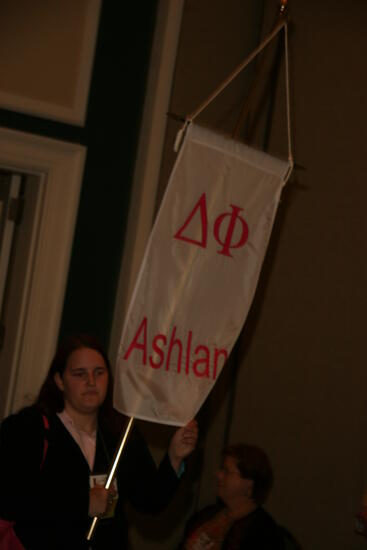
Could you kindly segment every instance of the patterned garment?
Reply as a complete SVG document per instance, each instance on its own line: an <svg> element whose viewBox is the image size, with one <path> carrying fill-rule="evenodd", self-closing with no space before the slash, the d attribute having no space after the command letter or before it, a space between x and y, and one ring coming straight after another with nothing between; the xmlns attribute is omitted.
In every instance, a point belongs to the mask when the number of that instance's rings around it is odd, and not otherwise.
<svg viewBox="0 0 367 550"><path fill-rule="evenodd" d="M230 516L227 510L223 509L210 519L193 531L187 540L184 546L184 550L220 550L224 539L233 524L234 520Z"/></svg>

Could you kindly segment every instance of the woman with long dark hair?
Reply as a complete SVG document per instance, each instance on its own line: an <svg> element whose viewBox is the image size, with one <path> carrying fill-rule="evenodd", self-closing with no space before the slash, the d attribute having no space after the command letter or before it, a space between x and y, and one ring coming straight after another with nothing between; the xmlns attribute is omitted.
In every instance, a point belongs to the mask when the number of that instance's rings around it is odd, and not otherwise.
<svg viewBox="0 0 367 550"><path fill-rule="evenodd" d="M197 439L197 425L195 421L176 431L171 440L167 453L157 468L141 435L135 426L129 437L120 462L115 482L109 490L104 489L103 483L117 444L126 424L126 418L112 407L112 377L108 357L97 341L89 335L78 335L66 338L57 351L35 404L3 420L0 433L0 517L13 522L15 533L27 550L43 550L97 548L122 550L127 545L127 527L123 509L124 500L128 498L139 511L156 514L168 504L178 485L183 461L194 449ZM92 541L87 543L86 536L91 520L95 516L100 519Z"/></svg>

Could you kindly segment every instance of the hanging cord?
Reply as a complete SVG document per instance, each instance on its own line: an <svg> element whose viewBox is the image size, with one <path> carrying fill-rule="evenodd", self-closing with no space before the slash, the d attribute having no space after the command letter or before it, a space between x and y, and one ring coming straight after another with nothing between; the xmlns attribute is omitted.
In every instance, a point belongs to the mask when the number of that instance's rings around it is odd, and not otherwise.
<svg viewBox="0 0 367 550"><path fill-rule="evenodd" d="M270 73L270 69L267 66L268 60L264 52L257 67L257 74L254 76L250 91L244 101L239 114L236 121L235 126L232 132L231 137L234 139L238 139L240 133L246 122L246 130L245 134L247 140L251 134L250 128L253 123L251 120L251 109L253 98L255 98L257 92L260 85L260 77L267 69Z"/></svg>
<svg viewBox="0 0 367 550"><path fill-rule="evenodd" d="M214 91L196 110L186 117L186 122L191 122L214 100L240 73L267 45L280 31L287 24L286 21L281 21L267 36L255 50L242 62L237 66L234 70Z"/></svg>
<svg viewBox="0 0 367 550"><path fill-rule="evenodd" d="M287 120L287 128L288 150L288 159L290 164L290 168L286 178L286 182L288 180L293 169L294 165L294 161L292 149L291 128L291 124L290 117L291 119L290 106L290 88L289 65L289 59L288 36L288 27L286 24L284 29L285 47L285 64L286 86L286 98Z"/></svg>
<svg viewBox="0 0 367 550"><path fill-rule="evenodd" d="M246 121L246 135L247 137L251 136L251 131L252 127L255 122L255 119L251 120L251 106L253 98L255 98L261 85L261 76L267 72L269 73L275 70L276 61L275 61L278 56L277 50L275 53L275 60L273 59L274 55L263 53L257 66L255 75L252 81L250 90L243 102L241 109L236 121L235 126L231 135L232 139L237 139L245 121ZM287 0L281 0L278 15L273 28L275 28L279 22L285 20L287 16L287 8L286 10ZM272 65L274 65L274 69L270 69ZM256 116L255 111L253 116ZM260 95L261 100L262 95Z"/></svg>
<svg viewBox="0 0 367 550"><path fill-rule="evenodd" d="M286 25L286 21L281 21L265 38L255 50L237 66L234 70L208 97L205 101L201 103L197 109L189 115L186 116L184 123L181 129L178 131L174 145L174 152L178 151L188 126L226 87L238 76L241 72L268 44L280 31Z"/></svg>
<svg viewBox="0 0 367 550"><path fill-rule="evenodd" d="M214 91L205 101L201 103L197 109L190 114L186 116L183 126L178 132L176 138L173 151L177 152L179 148L185 133L189 124L227 87L247 66L275 37L284 27L285 47L285 68L286 90L287 135L288 147L288 158L290 166L286 178L287 182L293 169L294 163L292 151L290 113L289 68L288 32L287 19L283 18L264 39L257 48L238 65L232 72ZM284 17L286 2L282 3L282 7L281 11Z"/></svg>
<svg viewBox="0 0 367 550"><path fill-rule="evenodd" d="M291 130L290 98L290 87L289 64L288 30L288 25L285 20L284 29L284 40L285 62L285 82L286 104L287 130L288 160L290 165L290 169L286 176L286 181L287 181L294 166L294 162L292 149ZM250 103L248 97L243 106L232 135L232 139L238 137L239 131L243 122L249 111ZM286 12L286 2L282 2L281 9L280 8L281 17L283 17Z"/></svg>

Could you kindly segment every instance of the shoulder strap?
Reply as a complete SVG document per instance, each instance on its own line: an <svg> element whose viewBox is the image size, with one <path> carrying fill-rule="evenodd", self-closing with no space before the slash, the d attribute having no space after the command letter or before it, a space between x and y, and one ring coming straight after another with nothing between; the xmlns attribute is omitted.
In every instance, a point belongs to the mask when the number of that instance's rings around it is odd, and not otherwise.
<svg viewBox="0 0 367 550"><path fill-rule="evenodd" d="M44 414L42 414L42 417L45 430L44 437L44 442L42 460L40 466L40 470L42 470L46 456L48 447L48 438L49 426L49 422L47 416Z"/></svg>

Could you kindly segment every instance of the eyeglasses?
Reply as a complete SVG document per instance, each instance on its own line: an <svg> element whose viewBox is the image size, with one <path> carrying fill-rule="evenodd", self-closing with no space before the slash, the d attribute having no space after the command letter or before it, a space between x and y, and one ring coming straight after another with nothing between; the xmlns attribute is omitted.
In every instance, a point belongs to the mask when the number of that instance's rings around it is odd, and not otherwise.
<svg viewBox="0 0 367 550"><path fill-rule="evenodd" d="M240 472L237 470L228 469L227 467L223 466L222 465L219 469L219 472L223 473L226 475L236 475L241 476Z"/></svg>

